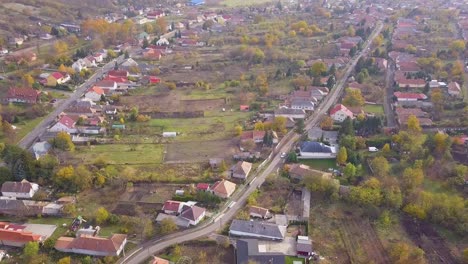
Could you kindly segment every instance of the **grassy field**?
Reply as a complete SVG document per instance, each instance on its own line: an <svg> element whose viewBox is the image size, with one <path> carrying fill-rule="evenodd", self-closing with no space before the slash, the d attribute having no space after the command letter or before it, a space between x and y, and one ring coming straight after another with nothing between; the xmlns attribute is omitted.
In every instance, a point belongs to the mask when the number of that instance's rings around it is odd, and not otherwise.
<svg viewBox="0 0 468 264"><path fill-rule="evenodd" d="M368 113L371 113L377 115L382 115L384 114L384 110L382 105L376 105L366 104L364 107L364 111Z"/></svg>
<svg viewBox="0 0 468 264"><path fill-rule="evenodd" d="M304 258L295 257L291 256L286 256L285 261L286 264L293 264L295 262L304 263Z"/></svg>
<svg viewBox="0 0 468 264"><path fill-rule="evenodd" d="M40 117L35 119L23 121L15 125L17 128L17 132L15 140L15 143L19 142L19 141L35 128L45 117L44 115L44 117Z"/></svg>
<svg viewBox="0 0 468 264"><path fill-rule="evenodd" d="M157 144L107 144L105 145L98 145L86 147L79 147L75 153L75 158L87 163L91 163L96 159L100 157L106 160L112 164L136 164L161 163L163 158L164 146Z"/></svg>
<svg viewBox="0 0 468 264"><path fill-rule="evenodd" d="M302 159L298 161L301 163L307 165L314 169L325 171L326 171L330 168L337 168L336 161L335 159Z"/></svg>

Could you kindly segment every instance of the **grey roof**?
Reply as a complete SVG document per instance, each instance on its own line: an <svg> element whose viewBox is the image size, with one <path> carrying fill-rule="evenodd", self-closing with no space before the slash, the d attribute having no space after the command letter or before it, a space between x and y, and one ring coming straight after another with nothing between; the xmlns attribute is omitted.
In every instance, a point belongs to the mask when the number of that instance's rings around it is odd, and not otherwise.
<svg viewBox="0 0 468 264"><path fill-rule="evenodd" d="M301 252L309 252L309 253L313 251L312 246L312 242L310 240L304 241L306 240L298 240L297 243L296 247L296 251Z"/></svg>
<svg viewBox="0 0 468 264"><path fill-rule="evenodd" d="M302 152L319 153L333 153L333 151L331 147L326 145L325 144L313 141L305 141L300 143L300 149Z"/></svg>
<svg viewBox="0 0 468 264"><path fill-rule="evenodd" d="M293 99L291 102L291 107L294 107L311 108L309 107L314 108L315 104L311 101L307 101L299 99Z"/></svg>
<svg viewBox="0 0 468 264"><path fill-rule="evenodd" d="M336 142L338 138L338 131L326 131L316 127L317 128L312 128L308 133L309 138L313 140L319 140L323 135L324 140L328 139L328 141L332 142Z"/></svg>
<svg viewBox="0 0 468 264"><path fill-rule="evenodd" d="M235 219L231 224L230 228L230 232L241 232L251 234L255 237L258 236L265 236L265 238L284 239L286 228L283 226L263 222L253 221L239 220Z"/></svg>
<svg viewBox="0 0 468 264"><path fill-rule="evenodd" d="M285 108L282 108L275 110L275 115L287 114L288 115L292 114L296 115L305 114L305 111L301 109L293 109Z"/></svg>
<svg viewBox="0 0 468 264"><path fill-rule="evenodd" d="M248 264L248 260L252 260L259 264L285 264L285 256L281 253L272 252L270 253L265 252L260 253L258 249L258 240L254 239L239 239L236 243L237 250L236 251L236 264Z"/></svg>

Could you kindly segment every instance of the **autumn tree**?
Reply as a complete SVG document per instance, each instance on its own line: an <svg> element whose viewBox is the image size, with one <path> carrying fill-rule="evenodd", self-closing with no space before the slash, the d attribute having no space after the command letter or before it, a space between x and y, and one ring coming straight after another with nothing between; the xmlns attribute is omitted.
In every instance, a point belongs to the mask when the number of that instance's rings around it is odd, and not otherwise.
<svg viewBox="0 0 468 264"><path fill-rule="evenodd" d="M464 78L463 79L464 71L464 67L462 62L457 60L453 65L451 69L450 74L452 77L454 79L461 82Z"/></svg>
<svg viewBox="0 0 468 264"><path fill-rule="evenodd" d="M64 257L60 259L59 260L57 263L58 264L71 264L71 257L69 256L65 257Z"/></svg>
<svg viewBox="0 0 468 264"><path fill-rule="evenodd" d="M264 126L263 122L257 122L256 124L255 122L254 129L254 130L259 131L263 131L265 130L265 126Z"/></svg>
<svg viewBox="0 0 468 264"><path fill-rule="evenodd" d="M309 68L308 74L313 77L317 77L321 76L327 72L327 67L325 63L321 61L320 61L313 63L313 64L310 69Z"/></svg>
<svg viewBox="0 0 468 264"><path fill-rule="evenodd" d="M52 179L57 185L63 187L61 188L65 188L69 187L69 184L72 180L74 176L74 169L71 165L69 166L63 167L58 170L54 175Z"/></svg>
<svg viewBox="0 0 468 264"><path fill-rule="evenodd" d="M351 182L354 178L356 175L356 167L351 163L347 163L344 169L343 170L343 175Z"/></svg>
<svg viewBox="0 0 468 264"><path fill-rule="evenodd" d="M178 229L178 228L175 222L170 218L164 218L160 223L160 227L159 232L161 235L165 235L170 233Z"/></svg>
<svg viewBox="0 0 468 264"><path fill-rule="evenodd" d="M450 51L454 56L454 57L458 57L460 53L464 51L466 49L466 45L464 40L454 40L450 45L449 47Z"/></svg>
<svg viewBox="0 0 468 264"><path fill-rule="evenodd" d="M390 166L386 158L384 157L379 156L379 157L374 158L371 162L372 171L374 172L374 175L380 178L386 177L390 169Z"/></svg>
<svg viewBox="0 0 468 264"><path fill-rule="evenodd" d="M276 118L275 116L272 127L273 130L282 134L286 134L287 131L286 126L287 119L285 117L281 116L277 116Z"/></svg>
<svg viewBox="0 0 468 264"><path fill-rule="evenodd" d="M330 116L326 115L328 116L325 116L322 120L320 124L320 128L324 130L332 130L333 128L333 120Z"/></svg>
<svg viewBox="0 0 468 264"><path fill-rule="evenodd" d="M74 151L75 147L75 146L71 139L71 136L67 133L63 131L60 131L54 139L52 139L52 144L55 148L66 151Z"/></svg>
<svg viewBox="0 0 468 264"><path fill-rule="evenodd" d="M442 155L449 149L450 145L450 140L448 135L444 133L439 132L435 134L433 139L434 139L435 154L440 155L438 156Z"/></svg>
<svg viewBox="0 0 468 264"><path fill-rule="evenodd" d="M255 80L255 86L258 90L260 94L262 96L267 94L269 87L269 86L266 74L264 73L262 73L258 75Z"/></svg>
<svg viewBox="0 0 468 264"><path fill-rule="evenodd" d="M110 215L108 211L103 207L99 207L96 212L95 215L95 220L97 224L101 225L105 223L109 219Z"/></svg>
<svg viewBox="0 0 468 264"><path fill-rule="evenodd" d="M422 169L423 168L406 168L403 173L402 182L406 189L410 190L415 188L422 184L422 183L424 179L424 173Z"/></svg>
<svg viewBox="0 0 468 264"><path fill-rule="evenodd" d="M242 126L238 125L234 127L234 129L236 136L238 136L242 135L243 130Z"/></svg>
<svg viewBox="0 0 468 264"><path fill-rule="evenodd" d="M25 258L30 260L32 258L38 255L39 251L39 243L37 242L27 242L23 249L23 255Z"/></svg>
<svg viewBox="0 0 468 264"><path fill-rule="evenodd" d="M414 115L410 115L408 118L407 122L407 126L408 132L410 132L412 134L419 134L422 130L421 125L420 127L419 119Z"/></svg>
<svg viewBox="0 0 468 264"><path fill-rule="evenodd" d="M371 178L361 185L362 186L351 187L350 193L349 197L350 201L359 205L368 206L378 206L382 203L383 197L381 191L380 182L375 178Z"/></svg>
<svg viewBox="0 0 468 264"><path fill-rule="evenodd" d="M346 164L346 162L348 158L347 151L345 147L341 147L338 152L336 160L337 164L342 165Z"/></svg>
<svg viewBox="0 0 468 264"><path fill-rule="evenodd" d="M351 107L363 106L365 104L365 100L361 93L361 91L357 89L353 89L347 88L346 90L346 94L343 100L343 105Z"/></svg>
<svg viewBox="0 0 468 264"><path fill-rule="evenodd" d="M23 74L23 82L25 86L26 87L32 88L31 87L33 86L34 82L35 82L33 77L29 74L25 74L24 76Z"/></svg>
<svg viewBox="0 0 468 264"><path fill-rule="evenodd" d="M433 103L434 107L434 116L438 118L440 118L441 114L443 113L444 107L444 97L443 92L439 89L433 89L431 92L430 97L431 95L431 102Z"/></svg>
<svg viewBox="0 0 468 264"><path fill-rule="evenodd" d="M421 264L426 263L424 256L424 251L421 249L417 247L411 246L408 244L404 242L398 242L391 247L390 254L390 258L392 261L392 263L404 263Z"/></svg>
<svg viewBox="0 0 468 264"><path fill-rule="evenodd" d="M387 143L383 146L382 151L382 152L385 157L389 156L389 155L391 152L390 145Z"/></svg>

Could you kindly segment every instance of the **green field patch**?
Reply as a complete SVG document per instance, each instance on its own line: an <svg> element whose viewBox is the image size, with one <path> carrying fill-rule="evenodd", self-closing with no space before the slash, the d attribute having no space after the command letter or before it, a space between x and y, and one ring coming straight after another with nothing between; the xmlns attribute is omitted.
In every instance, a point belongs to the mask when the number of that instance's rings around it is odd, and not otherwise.
<svg viewBox="0 0 468 264"><path fill-rule="evenodd" d="M370 104L366 104L364 107L364 111L367 113L371 113L377 115L382 115L384 114L384 110L382 105L378 104L376 105Z"/></svg>
<svg viewBox="0 0 468 264"><path fill-rule="evenodd" d="M336 164L336 159L300 159L299 162L303 164L307 165L314 169L319 170L326 171L330 168L331 168L335 169L339 167Z"/></svg>
<svg viewBox="0 0 468 264"><path fill-rule="evenodd" d="M91 163L98 158L102 158L112 164L154 164L161 163L164 150L164 146L157 144L106 144L104 145L97 145L82 147L78 147L75 153L75 158L81 160L85 163Z"/></svg>

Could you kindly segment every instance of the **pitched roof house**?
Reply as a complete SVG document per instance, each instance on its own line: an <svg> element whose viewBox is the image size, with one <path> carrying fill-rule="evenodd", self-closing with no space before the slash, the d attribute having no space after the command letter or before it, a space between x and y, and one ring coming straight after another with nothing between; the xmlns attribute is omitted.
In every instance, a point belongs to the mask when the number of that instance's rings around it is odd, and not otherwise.
<svg viewBox="0 0 468 264"><path fill-rule="evenodd" d="M249 213L250 217L254 217L259 218L266 219L271 217L271 215L268 209L256 206L250 206L249 209Z"/></svg>
<svg viewBox="0 0 468 264"><path fill-rule="evenodd" d="M286 262L284 253L278 252L265 252L265 245L259 245L259 241L256 239L238 239L236 242L236 264L247 264L251 263L272 264L285 264Z"/></svg>
<svg viewBox="0 0 468 264"><path fill-rule="evenodd" d="M83 235L76 238L68 237L62 237L58 238L55 245L55 249L62 252L81 254L89 255L94 256L119 256L127 242L127 236L123 234L115 234L107 238L99 237L95 236Z"/></svg>
<svg viewBox="0 0 468 264"><path fill-rule="evenodd" d="M190 225L196 225L204 218L206 213L206 209L195 205L184 210L180 215L180 217L185 219L188 220Z"/></svg>
<svg viewBox="0 0 468 264"><path fill-rule="evenodd" d="M8 181L3 183L1 189L2 195L8 197L20 198L27 199L31 199L34 195L39 189L39 185L35 183L32 183L26 180L22 180L21 182L16 182Z"/></svg>
<svg viewBox="0 0 468 264"><path fill-rule="evenodd" d="M297 241L296 247L296 251L298 256L307 257L311 256L313 252L312 243L307 236L298 236Z"/></svg>
<svg viewBox="0 0 468 264"><path fill-rule="evenodd" d="M72 134L72 133L76 133L77 130L75 126L76 122L74 119L67 115L63 115L58 121L58 122L49 129L50 132L66 132Z"/></svg>
<svg viewBox="0 0 468 264"><path fill-rule="evenodd" d="M299 158L304 159L325 159L332 158L336 157L336 147L326 145L320 142L308 141L304 141L299 144L299 149L300 151Z"/></svg>
<svg viewBox="0 0 468 264"><path fill-rule="evenodd" d="M34 104L38 102L39 98L41 92L37 90L30 88L10 88L5 99L8 102L17 102L21 103Z"/></svg>
<svg viewBox="0 0 468 264"><path fill-rule="evenodd" d="M399 102L406 101L416 101L423 100L427 99L427 96L425 94L421 93L410 93L398 92L394 92L394 95Z"/></svg>
<svg viewBox="0 0 468 264"><path fill-rule="evenodd" d="M239 161L234 165L233 165L229 171L230 175L230 177L244 180L247 178L252 168L252 163L247 162L243 161Z"/></svg>
<svg viewBox="0 0 468 264"><path fill-rule="evenodd" d="M336 122L342 122L347 118L354 118L354 116L352 112L345 106L341 104L338 104L330 110L330 115L332 119Z"/></svg>
<svg viewBox="0 0 468 264"><path fill-rule="evenodd" d="M243 131L240 138L241 138L241 141L252 140L256 143L262 143L266 132L264 131L259 131L253 130L255 131Z"/></svg>
<svg viewBox="0 0 468 264"><path fill-rule="evenodd" d="M105 95L105 93L103 89L101 87L93 86L85 93L84 97L91 100L95 102L97 102L101 100L101 96Z"/></svg>
<svg viewBox="0 0 468 264"><path fill-rule="evenodd" d="M327 174L329 178L330 176L331 178L331 174L316 170L315 170L311 168L307 165L301 164L293 164L289 166L289 177L294 181L300 181L306 177L309 176L317 176L322 177Z"/></svg>
<svg viewBox="0 0 468 264"><path fill-rule="evenodd" d="M71 80L70 75L66 73L57 72L53 72L46 78L46 82L45 84L46 86L50 86L52 87L58 85L63 84Z"/></svg>
<svg viewBox="0 0 468 264"><path fill-rule="evenodd" d="M234 192L236 188L236 184L226 180L223 180L216 182L211 188L212 193L217 196L223 198L227 198L231 196Z"/></svg>
<svg viewBox="0 0 468 264"><path fill-rule="evenodd" d="M460 85L456 82L451 82L448 84L448 88L447 91L450 96L459 97L461 94L461 89Z"/></svg>
<svg viewBox="0 0 468 264"><path fill-rule="evenodd" d="M10 229L8 223L1 222L2 226L0 229L0 245L16 247L24 247L27 243L32 242L42 242L45 238L43 236L24 230L24 228L16 229Z"/></svg>
<svg viewBox="0 0 468 264"><path fill-rule="evenodd" d="M256 238L270 240L283 240L285 236L286 232L286 226L282 226L274 224L264 222L252 221L240 220L236 219L232 221L230 227L229 234L233 236L246 237Z"/></svg>
<svg viewBox="0 0 468 264"><path fill-rule="evenodd" d="M169 200L165 202L162 209L166 214L177 214L181 213L184 203L179 201L175 201Z"/></svg>
<svg viewBox="0 0 468 264"><path fill-rule="evenodd" d="M210 189L210 184L206 183L199 183L196 185L196 189L199 191L209 191Z"/></svg>

